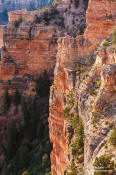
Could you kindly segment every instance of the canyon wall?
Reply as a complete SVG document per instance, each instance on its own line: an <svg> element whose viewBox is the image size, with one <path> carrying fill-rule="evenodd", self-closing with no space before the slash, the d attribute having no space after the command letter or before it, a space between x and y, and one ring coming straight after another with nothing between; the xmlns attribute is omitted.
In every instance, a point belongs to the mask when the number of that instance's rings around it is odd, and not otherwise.
<svg viewBox="0 0 116 175"><path fill-rule="evenodd" d="M9 24L4 28L0 34L0 38L4 37L1 43L3 46L1 51L2 59L0 62L0 96L2 96L5 89L8 88L10 93L16 88L20 89L22 93L26 93L27 89L30 89L29 84L33 84L33 77L40 75L45 69L52 78L53 76L53 70L55 66L54 75L54 81L50 91L50 115L49 120L50 138L53 145L53 150L51 154L52 171L52 175L67 175L71 173L73 167L77 173L88 175L94 175L94 168L93 163L96 157L102 155L108 155L112 152L111 158L115 161L116 150L112 147L108 141L109 137L116 122L115 117L115 62L116 57L115 52L115 46L112 45L112 33L115 29L116 19L116 2L107 0L90 0L86 16L87 26L84 35L78 35L76 38L70 37L75 35L81 26L85 25L85 9L83 4L84 0L81 0L79 8L75 8L73 3L71 4L67 3L59 4L59 16L55 15L47 25L44 19L40 24L35 22L35 15L42 15L38 12L18 11L9 14ZM72 152L77 130L72 125L76 124L78 128L80 124L77 120L73 123L73 119L76 114L84 125L84 153L82 149L81 152L76 158ZM104 47L101 43L105 39L107 39L107 46ZM67 36L58 39L59 36L63 36ZM65 113L70 116L64 117ZM104 124L107 119L108 125ZM22 21L18 20L22 17ZM63 27L58 25L63 24ZM58 19L56 24L56 18ZM77 24L73 24L74 21Z"/></svg>
<svg viewBox="0 0 116 175"><path fill-rule="evenodd" d="M0 79L5 82L9 81L15 78L20 80L25 75L29 75L36 76L41 74L45 69L53 78L53 72L56 60L57 46L57 37L66 35L64 34L69 32L72 36L81 26L82 28L85 24L85 7L82 0L81 0L78 9L70 2L71 8L68 3L61 2L62 6L59 4L57 8L48 8L46 12L42 12L37 10L35 11L29 11L25 9L20 11L18 10L13 12L9 12L9 24L3 27L3 32L0 36L3 37L3 41L1 38L1 42L3 46L1 50L0 73ZM69 30L67 28L70 22L71 26ZM70 19L67 23L67 17L70 16ZM67 6L64 8L63 3ZM69 12L65 9L69 8ZM75 20L74 24L73 24L72 20ZM46 20L49 20L48 24ZM75 14L80 14L79 16ZM2 83L1 86L2 88Z"/></svg>
<svg viewBox="0 0 116 175"><path fill-rule="evenodd" d="M116 1L102 0L101 1L95 0L90 0L86 16L87 16L87 27L84 36L78 36L74 39L68 36L59 39L58 48L57 59L54 74L54 85L51 89L50 102L50 115L49 119L50 137L51 141L53 144L53 150L51 154L52 168L52 175L63 175L67 172L71 165L71 162L73 162L77 168L77 173L88 175L94 175L94 169L93 164L97 156L103 155L107 156L112 152L111 157L116 163L116 150L109 144L108 140L116 121L114 112L115 100L113 100L113 95L115 98L115 92L112 94L110 90L115 88L115 59L116 55L112 53L112 49L107 51L107 49L98 45L105 39L109 39L109 49L111 46L111 42L112 32L114 31L116 22ZM84 132L85 136L84 141L84 168L83 170L78 166L79 162L78 158L74 159L70 151L71 142L71 138L69 138L69 134L72 133L72 140L74 136L75 137L70 126L71 122L64 118L64 111L67 101L67 97L73 89L76 95L75 99L78 104L78 109L79 117L82 118L84 126ZM97 80L101 82L101 86L99 88L96 84ZM106 119L111 127L104 125ZM97 116L98 117L97 122L92 120ZM96 60L94 64L92 65L93 60ZM95 92L92 95L91 90ZM113 104L111 108L111 103ZM78 128L78 122L77 125Z"/></svg>
<svg viewBox="0 0 116 175"><path fill-rule="evenodd" d="M41 74L43 70L47 70L49 73L51 69L52 70L53 70L55 63L55 55L57 50L56 47L56 43L53 43L52 40L54 36L56 30L52 27L46 27L46 29L39 25L32 26L28 25L24 26L22 23L22 26L17 29L11 25L4 27L4 46L2 49L1 54L2 52L2 57L0 69L0 74L1 80L8 80L13 78L13 76L21 77L25 74L29 74L36 75Z"/></svg>

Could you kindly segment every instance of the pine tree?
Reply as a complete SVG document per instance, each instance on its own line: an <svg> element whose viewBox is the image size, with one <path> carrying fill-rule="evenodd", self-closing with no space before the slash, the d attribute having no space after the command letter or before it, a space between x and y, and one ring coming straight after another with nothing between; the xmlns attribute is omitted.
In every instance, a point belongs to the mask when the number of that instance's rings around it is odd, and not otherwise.
<svg viewBox="0 0 116 175"><path fill-rule="evenodd" d="M21 96L18 89L16 89L14 96L14 103L17 107L20 103L21 101Z"/></svg>
<svg viewBox="0 0 116 175"><path fill-rule="evenodd" d="M10 105L10 97L8 91L9 90L6 90L3 98L3 109L5 114L9 109Z"/></svg>

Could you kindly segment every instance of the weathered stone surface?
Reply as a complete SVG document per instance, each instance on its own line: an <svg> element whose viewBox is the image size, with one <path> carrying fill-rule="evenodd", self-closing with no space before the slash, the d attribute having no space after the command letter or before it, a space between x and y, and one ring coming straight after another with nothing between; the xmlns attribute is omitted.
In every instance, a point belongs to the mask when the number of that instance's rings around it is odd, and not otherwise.
<svg viewBox="0 0 116 175"><path fill-rule="evenodd" d="M111 150L113 151L112 157L115 157L116 152L110 144L108 149L105 149L104 143L108 142L109 136L112 132L112 128L104 126L104 120L109 120L109 123L115 125L116 122L115 117L115 55L110 52L103 49L96 52L94 52L103 39L110 38L115 26L116 22L116 1L100 0L89 0L89 6L87 12L87 27L84 36L79 36L75 39L73 39L68 36L64 38L59 39L58 48L57 60L56 62L54 83L55 85L54 89L51 88L50 106L50 115L49 119L50 129L50 137L53 144L53 151L51 155L52 167L52 175L64 175L69 166L68 156L67 152L68 148L68 140L67 135L64 131L66 128L65 120L63 116L63 111L67 95L69 91L73 88L79 94L77 99L78 103L79 115L83 119L85 134L85 140L84 163L84 175L94 175L94 170L93 163L96 157L102 155L108 155ZM83 82L79 82L78 72L75 68L76 64L88 66L89 64L89 58L97 54L96 61L91 70L88 77ZM63 134L66 140L65 143L61 137L59 138L56 133L58 132L59 124L59 119L62 124L62 129L59 134ZM93 115L97 115L98 119L98 123L93 124ZM60 155L59 154L58 144L64 154ZM99 89L96 83L97 81L101 81L101 85ZM90 90L95 93L95 97L91 94ZM61 155L65 162L60 161L61 159ZM60 146L62 142L63 142L63 147ZM55 126L54 123L58 123Z"/></svg>
<svg viewBox="0 0 116 175"><path fill-rule="evenodd" d="M54 28L49 27L45 29L38 26L34 26L31 30L30 26L23 27L23 26L18 29L16 29L11 26L12 27L5 27L4 30L4 46L1 53L2 53L2 57L0 69L1 74L0 76L2 80L7 80L12 79L14 75L19 77L24 75L25 74L39 75L40 74L45 70L49 72L54 69L55 61L55 57L57 49L57 44L52 42L54 34ZM31 32L30 34L32 38L29 38L29 32Z"/></svg>

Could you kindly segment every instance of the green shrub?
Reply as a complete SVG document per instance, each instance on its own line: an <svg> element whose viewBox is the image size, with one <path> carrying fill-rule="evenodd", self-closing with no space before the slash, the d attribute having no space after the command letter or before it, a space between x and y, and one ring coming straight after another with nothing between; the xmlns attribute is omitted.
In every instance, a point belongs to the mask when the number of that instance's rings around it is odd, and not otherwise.
<svg viewBox="0 0 116 175"><path fill-rule="evenodd" d="M79 4L79 0L74 0L74 4L76 8L77 8Z"/></svg>
<svg viewBox="0 0 116 175"><path fill-rule="evenodd" d="M6 145L7 159L10 160L12 159L16 152L18 144L17 146L18 143L17 142L18 137L17 139L18 131L16 125L17 124L13 121L11 121L7 127L5 134L6 140Z"/></svg>
<svg viewBox="0 0 116 175"><path fill-rule="evenodd" d="M42 122L39 121L38 126L37 124L36 134L37 138L41 140L43 137L43 131L44 127Z"/></svg>
<svg viewBox="0 0 116 175"><path fill-rule="evenodd" d="M76 64L75 67L76 71L79 71L80 69L80 68L79 64Z"/></svg>
<svg viewBox="0 0 116 175"><path fill-rule="evenodd" d="M75 114L72 120L72 128L75 129L77 128L79 121L79 116L76 114Z"/></svg>
<svg viewBox="0 0 116 175"><path fill-rule="evenodd" d="M81 120L78 124L78 126L76 130L75 135L76 138L72 145L72 154L77 157L82 154L84 153L84 128Z"/></svg>
<svg viewBox="0 0 116 175"><path fill-rule="evenodd" d="M95 161L93 165L94 165L94 169L95 169L94 175L109 175L108 169L109 171L112 170L113 171L114 169L114 161L112 161L110 156L99 156L101 157L96 157ZM113 175L113 173L112 171L112 174L110 175ZM104 173L103 171L104 169Z"/></svg>
<svg viewBox="0 0 116 175"><path fill-rule="evenodd" d="M36 15L35 16L35 23L40 24L42 20L41 17L40 17Z"/></svg>
<svg viewBox="0 0 116 175"><path fill-rule="evenodd" d="M116 147L116 126L113 130L113 131L110 137L110 142L112 145Z"/></svg>
<svg viewBox="0 0 116 175"><path fill-rule="evenodd" d="M14 24L15 28L18 28L22 22L22 18L21 18L18 20L14 21Z"/></svg>
<svg viewBox="0 0 116 175"><path fill-rule="evenodd" d="M24 171L21 175L29 175L28 171Z"/></svg>
<svg viewBox="0 0 116 175"><path fill-rule="evenodd" d="M45 70L44 73L40 76L37 78L36 83L36 91L37 95L42 96L40 97L45 97L49 95L50 88L51 82L49 78L49 76Z"/></svg>
<svg viewBox="0 0 116 175"><path fill-rule="evenodd" d="M21 102L21 111L23 115L24 119L25 126L26 125L28 125L29 121L29 114L30 116L28 109L28 105L24 97L23 99L22 97Z"/></svg>
<svg viewBox="0 0 116 175"><path fill-rule="evenodd" d="M55 82L54 84L53 82L51 87L54 89L55 87Z"/></svg>
<svg viewBox="0 0 116 175"><path fill-rule="evenodd" d="M107 40L103 40L101 44L102 47L105 47L109 45L108 41Z"/></svg>
<svg viewBox="0 0 116 175"><path fill-rule="evenodd" d="M11 80L8 80L8 84L11 85Z"/></svg>
<svg viewBox="0 0 116 175"><path fill-rule="evenodd" d="M44 174L46 175L52 175L52 173L50 172L48 173Z"/></svg>
<svg viewBox="0 0 116 175"><path fill-rule="evenodd" d="M3 98L3 110L5 114L9 109L10 105L10 97L8 91L9 90L6 90Z"/></svg>
<svg viewBox="0 0 116 175"><path fill-rule="evenodd" d="M26 167L29 163L29 150L27 146L26 145L22 145L19 150L19 166L22 168Z"/></svg>
<svg viewBox="0 0 116 175"><path fill-rule="evenodd" d="M102 82L100 81L102 80L96 82L96 83L98 87L100 87Z"/></svg>
<svg viewBox="0 0 116 175"><path fill-rule="evenodd" d="M69 121L70 120L72 119L72 115L70 113L70 108L67 106L65 106L64 109L64 114L63 114L65 119L66 117Z"/></svg>
<svg viewBox="0 0 116 175"><path fill-rule="evenodd" d="M88 76L88 72L83 72L82 75L83 77L87 77Z"/></svg>
<svg viewBox="0 0 116 175"><path fill-rule="evenodd" d="M75 25L75 20L73 18L72 23L72 25Z"/></svg>
<svg viewBox="0 0 116 175"><path fill-rule="evenodd" d="M42 165L45 169L46 168L49 166L49 156L46 154L45 153L42 157Z"/></svg>
<svg viewBox="0 0 116 175"><path fill-rule="evenodd" d="M92 121L95 123L99 121L101 116L100 115L100 114L96 112L92 112Z"/></svg>
<svg viewBox="0 0 116 175"><path fill-rule="evenodd" d="M17 107L20 103L21 101L21 96L18 89L16 89L14 96L14 103Z"/></svg>
<svg viewBox="0 0 116 175"><path fill-rule="evenodd" d="M66 173L66 175L77 175L76 167L74 161L72 161L72 163L70 167L69 172Z"/></svg>
<svg viewBox="0 0 116 175"><path fill-rule="evenodd" d="M116 44L116 28L112 34L112 43L115 44Z"/></svg>
<svg viewBox="0 0 116 175"><path fill-rule="evenodd" d="M94 90L91 89L93 88L89 88L89 95L94 95Z"/></svg>
<svg viewBox="0 0 116 175"><path fill-rule="evenodd" d="M88 55L88 66L90 66L90 68L93 64L93 59L91 54L89 57Z"/></svg>

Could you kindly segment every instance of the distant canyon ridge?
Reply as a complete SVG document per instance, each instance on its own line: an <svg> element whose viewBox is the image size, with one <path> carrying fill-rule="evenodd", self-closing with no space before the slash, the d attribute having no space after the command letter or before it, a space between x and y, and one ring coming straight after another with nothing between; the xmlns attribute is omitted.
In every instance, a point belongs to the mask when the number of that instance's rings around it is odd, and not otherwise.
<svg viewBox="0 0 116 175"><path fill-rule="evenodd" d="M43 7L48 6L55 0L25 0L27 1L23 0L0 0L0 25L3 25L8 23L8 16L7 12L10 11L19 10L25 8L32 10Z"/></svg>
<svg viewBox="0 0 116 175"><path fill-rule="evenodd" d="M0 12L3 12L4 10L11 11L24 8L35 9L41 7L47 6L50 5L51 2L52 4L53 0L25 0L27 1L21 0L0 0Z"/></svg>

